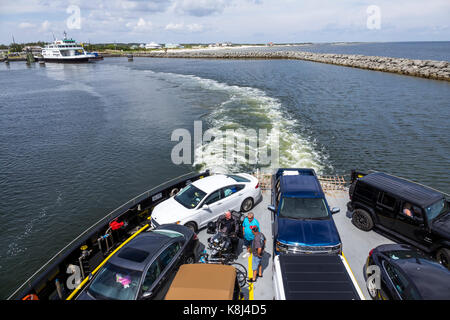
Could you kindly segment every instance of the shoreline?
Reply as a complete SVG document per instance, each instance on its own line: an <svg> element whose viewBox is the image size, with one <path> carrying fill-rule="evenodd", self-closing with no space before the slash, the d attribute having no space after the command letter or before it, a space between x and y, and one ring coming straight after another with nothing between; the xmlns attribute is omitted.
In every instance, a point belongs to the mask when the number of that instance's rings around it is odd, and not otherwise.
<svg viewBox="0 0 450 320"><path fill-rule="evenodd" d="M344 54L316 53L300 51L238 51L241 49L253 48L257 49L266 46L240 46L242 47L183 49L178 49L166 52L162 50L155 50L151 52L122 53L110 54L106 52L101 54L105 57L119 57L126 56L131 54L135 57L164 58L214 59L243 59L258 60L263 59L267 60L278 59L301 60L350 67L375 71L387 72L436 80L450 81L450 62L445 61L427 60L374 56L369 56L354 54ZM273 47L287 47L290 45L277 45Z"/></svg>

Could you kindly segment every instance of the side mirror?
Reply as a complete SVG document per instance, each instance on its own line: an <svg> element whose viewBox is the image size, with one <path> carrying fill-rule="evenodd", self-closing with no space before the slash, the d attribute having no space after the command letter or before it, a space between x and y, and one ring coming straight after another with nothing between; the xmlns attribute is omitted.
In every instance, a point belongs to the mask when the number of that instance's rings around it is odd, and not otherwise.
<svg viewBox="0 0 450 320"><path fill-rule="evenodd" d="M276 210L275 206L271 205L270 205L266 208L268 208L268 210L272 211L274 214L276 211Z"/></svg>
<svg viewBox="0 0 450 320"><path fill-rule="evenodd" d="M206 210L210 210L209 205L205 203L202 207L202 209Z"/></svg>
<svg viewBox="0 0 450 320"><path fill-rule="evenodd" d="M331 209L331 213L334 214L339 213L340 212L340 208L338 207L334 207Z"/></svg>

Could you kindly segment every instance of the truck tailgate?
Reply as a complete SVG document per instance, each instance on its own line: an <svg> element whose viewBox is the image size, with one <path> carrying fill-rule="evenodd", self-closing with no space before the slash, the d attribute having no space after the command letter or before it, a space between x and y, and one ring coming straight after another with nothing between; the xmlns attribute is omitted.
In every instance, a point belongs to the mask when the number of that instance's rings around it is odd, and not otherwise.
<svg viewBox="0 0 450 320"><path fill-rule="evenodd" d="M328 255L288 254L276 256L274 263L274 277L276 297L280 299L293 300L356 300L365 299L353 276L349 267L344 258L340 255Z"/></svg>

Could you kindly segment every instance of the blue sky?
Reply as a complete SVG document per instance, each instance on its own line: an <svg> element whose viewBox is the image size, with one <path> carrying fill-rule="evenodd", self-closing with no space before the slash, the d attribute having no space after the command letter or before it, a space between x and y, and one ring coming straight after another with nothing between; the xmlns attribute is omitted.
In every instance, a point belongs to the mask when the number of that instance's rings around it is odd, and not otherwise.
<svg viewBox="0 0 450 320"><path fill-rule="evenodd" d="M16 42L43 41L52 41L54 33L57 38L61 38L64 30L77 41L97 43L102 42L134 42L147 43L152 41L163 43L223 42L228 41L239 43L296 42L377 41L450 41L450 0L372 0L368 1L336 0L163 0L66 0L0 0L0 43L7 44L11 42L13 34ZM69 6L79 7L80 29L74 28L74 11L68 11Z"/></svg>

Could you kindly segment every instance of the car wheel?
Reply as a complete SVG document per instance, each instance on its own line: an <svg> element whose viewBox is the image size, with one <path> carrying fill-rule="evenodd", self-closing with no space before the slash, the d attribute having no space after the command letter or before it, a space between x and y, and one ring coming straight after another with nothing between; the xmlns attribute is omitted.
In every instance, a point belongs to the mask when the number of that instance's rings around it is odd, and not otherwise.
<svg viewBox="0 0 450 320"><path fill-rule="evenodd" d="M352 223L358 228L364 231L370 231L373 227L374 224L371 216L367 211L360 209L356 209L352 217Z"/></svg>
<svg viewBox="0 0 450 320"><path fill-rule="evenodd" d="M442 248L437 251L436 256L437 261L447 268L448 269L450 269L450 263L449 265L450 257L450 250L445 248Z"/></svg>
<svg viewBox="0 0 450 320"><path fill-rule="evenodd" d="M252 198L247 198L242 202L241 207L241 211L244 212L250 211L253 207L253 205L254 203Z"/></svg>
<svg viewBox="0 0 450 320"><path fill-rule="evenodd" d="M197 233L197 226L195 222L189 222L184 225L189 228L195 233Z"/></svg>

